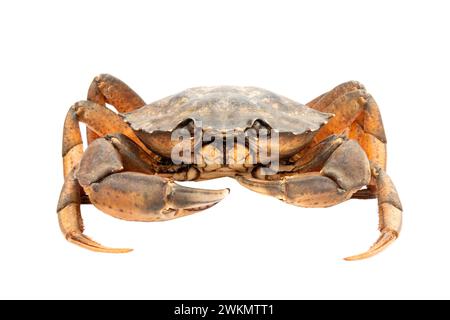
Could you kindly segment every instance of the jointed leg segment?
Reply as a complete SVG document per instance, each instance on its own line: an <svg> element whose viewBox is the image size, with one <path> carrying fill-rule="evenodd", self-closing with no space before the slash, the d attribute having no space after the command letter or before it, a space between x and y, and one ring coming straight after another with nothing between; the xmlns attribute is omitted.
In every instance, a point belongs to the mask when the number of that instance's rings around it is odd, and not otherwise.
<svg viewBox="0 0 450 320"><path fill-rule="evenodd" d="M328 207L342 202L350 198L353 193L369 183L370 179L370 165L364 152L356 142L351 140L348 140L341 143L326 161L320 172L299 173L281 177L279 180L263 180L254 178L242 177L237 177L237 180L243 185L254 191L274 196L288 203L304 207Z"/></svg>
<svg viewBox="0 0 450 320"><path fill-rule="evenodd" d="M131 251L128 249L115 249L104 247L83 234L83 226L80 209L80 205L86 193L91 203L114 216L127 220L150 221L171 219L202 210L215 204L228 194L229 190L208 190L183 187L165 178L154 175L161 159L148 149L136 136L133 131L119 116L104 105L106 103L113 105L121 112L126 112L143 105L143 101L124 83L108 75L102 75L95 79L89 91L89 99L94 101L80 101L69 109L65 120L63 138L63 163L65 179L57 209L60 227L67 240L81 246L95 251L119 253ZM86 124L90 132L94 133L96 138L84 154L79 125L80 121Z"/></svg>
<svg viewBox="0 0 450 320"><path fill-rule="evenodd" d="M62 190L58 207L58 215L62 231L68 240L83 247L96 251L118 253L130 251L127 249L117 249L107 248L95 242L83 234L83 230L80 209L80 185L88 195L91 203L103 211L117 218L136 221L153 221L175 219L211 207L220 201L229 193L228 189L220 190L208 190L184 187L159 176L152 175L154 172L148 162L143 159L134 157L129 153L130 149L138 148L132 141L122 135L115 135L97 139L90 144L76 169L76 177L73 169L66 177L66 181Z"/></svg>
<svg viewBox="0 0 450 320"><path fill-rule="evenodd" d="M102 74L96 77L95 77L90 86L88 91L87 100L100 105L106 108L106 103L116 108L121 113L129 112L141 107L145 104L144 100L126 84L120 80L108 74ZM88 143L90 143L100 136L88 128L87 129L87 135Z"/></svg>
<svg viewBox="0 0 450 320"><path fill-rule="evenodd" d="M357 260L367 258L376 254L384 249L397 238L401 229L402 219L402 207L395 187L385 171L386 165L386 139L380 113L377 104L371 95L366 92L364 87L359 82L347 82L311 101L308 106L324 112L336 114L316 135L311 146L292 158L293 163L293 171L263 178L237 178L241 184L255 191L271 195L292 204L309 207L325 207L339 203L352 197L364 199L377 197L381 235L372 247L365 253L347 258L345 260ZM342 143L342 135L346 136L352 140ZM367 189L359 190L366 185Z"/></svg>
<svg viewBox="0 0 450 320"><path fill-rule="evenodd" d="M123 253L131 251L131 249L125 249L109 248L101 245L83 234L84 228L80 208L80 186L74 174L74 170L73 170L67 174L61 193L57 208L59 224L62 232L66 239L70 242L91 250L100 252L117 253Z"/></svg>
<svg viewBox="0 0 450 320"><path fill-rule="evenodd" d="M340 134L344 132L352 139L356 140L362 147L366 153L370 161L376 166L386 170L386 138L380 112L378 107L373 97L365 90L364 86L357 82L351 81L340 85L329 92L310 102L308 106L323 112L335 113L335 117L330 120L317 134L314 139L316 144L330 135L335 134Z"/></svg>
<svg viewBox="0 0 450 320"><path fill-rule="evenodd" d="M99 136L103 136L112 133L120 133L125 135L131 139L150 155L156 161L159 157L154 154L146 148L144 144L138 139L130 127L116 114L107 108L92 102L86 101L80 101L70 108L67 114L64 126L63 139L63 147L62 151L63 155L64 171L65 175L73 169L80 160L83 153L83 145L79 125L79 121L83 122L94 132Z"/></svg>
<svg viewBox="0 0 450 320"><path fill-rule="evenodd" d="M77 175L79 181L94 205L103 211L121 219L137 221L146 221L167 220L190 214L196 211L202 210L215 204L221 200L228 194L228 190L205 190L185 187L158 176L129 170L137 167L135 159L128 158L127 165L121 160L128 156L123 154L106 138L99 138L93 142L87 150L81 162ZM147 168L147 173L151 173L151 168Z"/></svg>
<svg viewBox="0 0 450 320"><path fill-rule="evenodd" d="M398 194L394 185L389 177L383 169L374 167L376 168L372 168L372 175L375 177L378 197L379 228L381 235L372 247L366 252L361 254L346 258L346 260L358 260L370 257L378 253L383 250L398 238L402 224L402 217L403 209Z"/></svg>

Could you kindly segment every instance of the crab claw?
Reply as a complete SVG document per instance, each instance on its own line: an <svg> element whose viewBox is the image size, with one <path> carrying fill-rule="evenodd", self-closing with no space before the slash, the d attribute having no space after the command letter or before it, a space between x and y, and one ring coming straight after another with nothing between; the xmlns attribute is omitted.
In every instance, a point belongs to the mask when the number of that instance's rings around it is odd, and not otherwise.
<svg viewBox="0 0 450 320"><path fill-rule="evenodd" d="M191 214L197 211L203 210L216 204L229 194L229 189L211 190L186 187L167 180L161 177L131 172L124 172L108 176L100 182L91 184L86 189L90 202L115 217L127 220L140 221L159 221L172 219ZM80 209L80 199L79 186L71 174L64 184L57 210L61 230L67 240L79 246L93 251L111 253L125 253L133 250L125 248L108 248L94 241L83 234L83 226Z"/></svg>
<svg viewBox="0 0 450 320"><path fill-rule="evenodd" d="M59 222L61 230L68 241L77 245L84 248L94 251L98 252L113 253L126 253L132 251L132 249L122 248L112 248L106 247L94 241L85 235L83 233L83 227L81 219L79 204L75 203L71 203L58 211Z"/></svg>
<svg viewBox="0 0 450 320"><path fill-rule="evenodd" d="M175 183L169 183L170 193L168 197L167 206L171 209L177 210L198 211L206 209L213 206L219 202L228 195L230 191L228 188L224 189L216 190L203 189L186 187Z"/></svg>
<svg viewBox="0 0 450 320"><path fill-rule="evenodd" d="M229 193L229 189L211 190L185 187L162 177L133 172L121 172L103 178L100 182L91 184L85 190L91 202L98 208L104 212L121 219L132 221L163 221L181 217L210 207L214 205L224 198Z"/></svg>

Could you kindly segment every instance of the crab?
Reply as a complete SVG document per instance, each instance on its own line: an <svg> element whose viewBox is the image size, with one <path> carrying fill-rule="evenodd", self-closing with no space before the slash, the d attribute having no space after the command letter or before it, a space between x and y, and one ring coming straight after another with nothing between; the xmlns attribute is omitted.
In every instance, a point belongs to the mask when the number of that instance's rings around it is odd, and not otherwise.
<svg viewBox="0 0 450 320"><path fill-rule="evenodd" d="M129 86L111 75L104 74L96 77L89 88L87 100L75 103L68 111L64 125L62 154L65 181L60 195L57 211L61 230L67 240L82 247L98 252L123 253L132 250L106 247L84 235L80 204L91 204L113 217L131 221L163 221L185 216L215 205L229 193L229 189L213 190L185 187L174 181L196 181L225 177L234 178L244 187L300 207L329 207L350 199L378 199L379 226L380 236L368 251L345 259L350 260L364 259L379 253L398 238L402 222L402 206L395 187L386 172L386 138L379 109L374 99L359 82L351 81L342 84L304 105L270 91L254 87L238 87L228 86L192 88L147 105ZM86 124L88 147L84 151L79 122ZM114 106L118 113L106 106Z"/></svg>

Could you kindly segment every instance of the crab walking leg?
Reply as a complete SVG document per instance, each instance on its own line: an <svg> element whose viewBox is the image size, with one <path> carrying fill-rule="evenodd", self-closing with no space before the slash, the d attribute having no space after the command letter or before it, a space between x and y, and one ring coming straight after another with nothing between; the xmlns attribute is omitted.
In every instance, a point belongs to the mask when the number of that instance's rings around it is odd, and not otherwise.
<svg viewBox="0 0 450 320"><path fill-rule="evenodd" d="M270 180L261 180L253 178L241 177L235 178L244 186L254 191L273 196L288 203L304 207L328 207L342 202L348 199L359 189L369 184L372 174L376 177L378 192L380 228L381 236L368 252L346 259L351 260L363 259L374 255L384 249L398 237L401 225L401 205L395 188L388 177L381 168L371 170L367 156L359 144L353 140L348 140L343 143L333 152L319 172L301 173L297 175L285 176L278 181Z"/></svg>
<svg viewBox="0 0 450 320"><path fill-rule="evenodd" d="M133 142L124 136L115 135L107 138L100 138L93 141L86 151L76 171L76 179L73 170L67 175L58 206L58 216L61 229L66 238L71 242L94 251L109 252L126 252L130 249L113 249L102 246L84 235L80 210L80 185L88 196L92 204L103 211L117 218L134 221L153 221L174 219L183 216L208 208L219 202L229 193L229 189L219 190L209 190L184 187L161 177L139 172L131 172L126 170L142 170L151 174L152 170L141 158L136 158Z"/></svg>
<svg viewBox="0 0 450 320"><path fill-rule="evenodd" d="M83 143L79 126L79 122L75 107L74 106L69 109L67 113L64 124L62 147L63 167L64 177L67 177L69 173L75 168L80 161L82 157L83 153Z"/></svg>
<svg viewBox="0 0 450 320"><path fill-rule="evenodd" d="M370 161L376 166L386 170L386 137L381 115L377 104L375 100L371 95L367 93L363 85L355 81L351 81L340 85L332 90L308 103L309 107L325 112L334 113L335 117L330 120L317 134L314 139L314 143L318 143L327 137L332 134L340 134L345 131L348 131L348 136L352 139L357 140L367 154Z"/></svg>
<svg viewBox="0 0 450 320"><path fill-rule="evenodd" d="M123 253L131 251L133 249L123 249L109 248L101 245L83 234L84 228L80 208L80 186L74 175L74 170L73 170L67 174L60 196L57 209L59 224L62 232L66 239L70 242L91 250L100 252L117 253Z"/></svg>
<svg viewBox="0 0 450 320"><path fill-rule="evenodd" d="M328 92L323 94L311 101L307 103L307 107L308 106L317 110L322 111L333 102L333 101L349 92L361 89L364 90L364 86L360 83L356 81L349 81L339 85Z"/></svg>
<svg viewBox="0 0 450 320"><path fill-rule="evenodd" d="M121 113L132 111L144 105L145 103L143 99L124 82L109 74L101 74L93 79L88 92L88 100L103 105L107 103L115 107Z"/></svg>
<svg viewBox="0 0 450 320"><path fill-rule="evenodd" d="M378 195L379 227L381 234L377 241L375 243L367 252L357 255L345 258L347 261L359 260L371 257L381 251L397 239L401 230L403 209L396 189L392 181L383 169L379 168L373 168L372 173L376 180Z"/></svg>
<svg viewBox="0 0 450 320"><path fill-rule="evenodd" d="M137 144L150 155L156 159L157 157L150 151L143 144L136 136L130 127L116 114L107 108L92 102L86 101L80 101L70 108L67 114L64 125L62 155L63 153L64 177L73 169L80 160L83 153L83 145L79 125L79 121L83 122L98 135L103 136L109 133L121 133L127 136Z"/></svg>
<svg viewBox="0 0 450 320"><path fill-rule="evenodd" d="M369 159L373 165L386 171L386 160L387 154L386 145L387 141L380 111L375 99L371 95L367 94L365 98L365 104L362 112L356 120L351 126L349 136L351 138L357 140L365 151Z"/></svg>
<svg viewBox="0 0 450 320"><path fill-rule="evenodd" d="M317 143L331 134L336 134L345 133L350 138L359 142L373 165L386 171L386 137L380 112L377 104L372 96L366 92L365 87L357 82L347 82L337 87L309 103L309 106L318 110L335 114L335 117L318 132L314 139L313 143ZM376 181L373 179L366 189L360 190L352 196L352 198L365 199L371 199L376 198Z"/></svg>
<svg viewBox="0 0 450 320"><path fill-rule="evenodd" d="M362 112L366 101L364 97L366 94L364 90L360 89L348 92L333 101L329 106L322 106L323 112L332 113L336 115L327 122L318 132L313 139L313 144L318 143L333 134L341 134L344 130L349 129L352 124Z"/></svg>
<svg viewBox="0 0 450 320"><path fill-rule="evenodd" d="M88 91L87 100L106 107L106 104L111 105L121 113L129 112L145 105L144 100L134 91L122 81L109 74L101 74L93 79ZM88 128L87 129L87 135L88 143L99 137L95 132Z"/></svg>

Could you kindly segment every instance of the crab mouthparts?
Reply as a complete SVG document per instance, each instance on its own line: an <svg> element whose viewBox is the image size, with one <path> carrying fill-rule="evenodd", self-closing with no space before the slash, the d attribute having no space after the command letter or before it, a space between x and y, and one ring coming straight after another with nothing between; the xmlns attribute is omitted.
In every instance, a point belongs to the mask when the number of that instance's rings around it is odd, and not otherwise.
<svg viewBox="0 0 450 320"><path fill-rule="evenodd" d="M257 130L251 128L243 132L236 132L200 131L200 135L195 132L193 136L182 129L180 131L174 130L172 133L172 139L175 143L172 148L170 157L173 164L194 164L212 170L225 166L234 169L243 169L251 167L258 163L262 164L279 163L279 136L277 131Z"/></svg>

